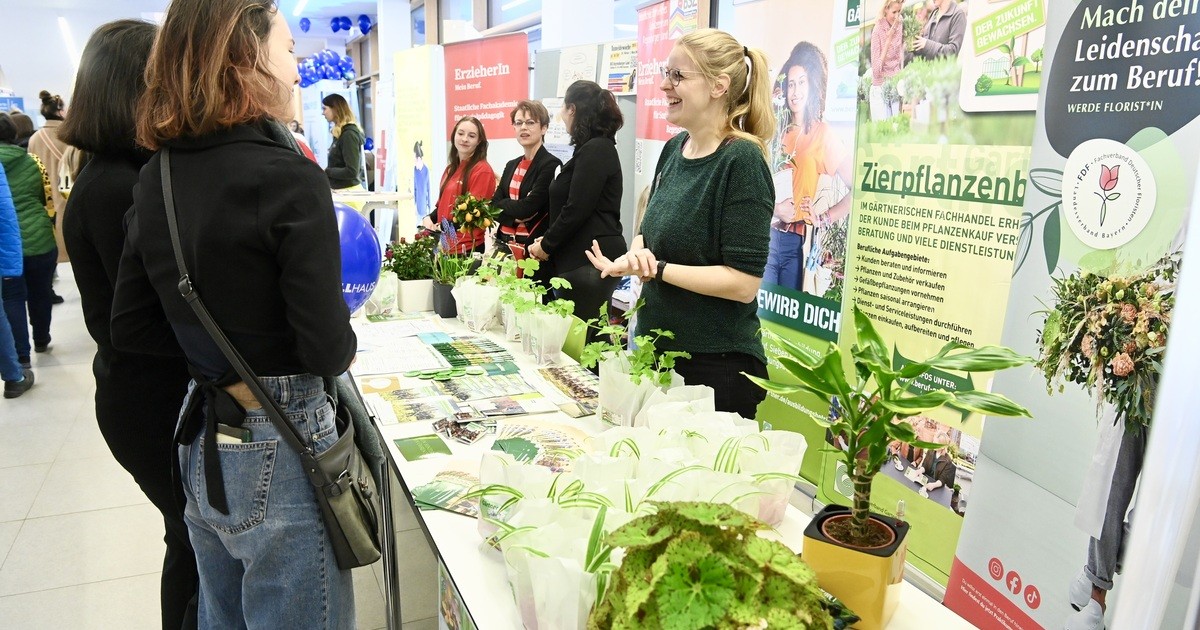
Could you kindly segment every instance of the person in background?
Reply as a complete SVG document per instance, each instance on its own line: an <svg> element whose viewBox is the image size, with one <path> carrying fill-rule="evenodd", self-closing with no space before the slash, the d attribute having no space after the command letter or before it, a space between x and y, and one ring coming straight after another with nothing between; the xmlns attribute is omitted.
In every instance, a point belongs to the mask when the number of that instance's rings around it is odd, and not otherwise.
<svg viewBox="0 0 1200 630"><path fill-rule="evenodd" d="M305 132L301 124L298 120L294 119L288 124L289 129L292 133L297 134L303 135Z"/></svg>
<svg viewBox="0 0 1200 630"><path fill-rule="evenodd" d="M605 257L616 258L628 251L620 219L620 207L623 187L621 166L616 147L615 134L623 125L623 117L613 94L592 81L580 80L571 84L566 91L561 115L576 151L550 185L549 228L530 248L531 256L551 264L554 275L570 282L572 288L558 291L558 297L574 301L574 315L585 321L596 318L601 306L608 303L618 282L617 277L605 277L587 259L588 248L595 242ZM594 340L596 331L589 328L588 340Z"/></svg>
<svg viewBox="0 0 1200 630"><path fill-rule="evenodd" d="M30 139L34 133L34 124L32 118L23 112L16 111L11 114L13 122L16 126L17 132L16 138L14 144L24 149L28 149L28 144Z"/></svg>
<svg viewBox="0 0 1200 630"><path fill-rule="evenodd" d="M52 281L57 264L57 248L54 232L49 179L39 159L15 144L16 128L9 114L0 114L0 165L5 170L20 226L23 251L23 275L4 279L4 308L16 347L20 364L30 366L30 327L32 327L33 349L40 353L49 351L51 340Z"/></svg>
<svg viewBox="0 0 1200 630"><path fill-rule="evenodd" d="M343 374L352 362L357 343L342 294L339 236L329 184L320 167L301 155L282 120L290 119L293 86L299 82L289 25L272 0L174 0L169 6L146 67L146 91L136 108L138 145L159 152L142 168L126 221L126 238L115 286L111 327L112 344L119 351L187 357L193 380L179 416L179 472L186 496L185 519L196 555L200 582L198 620L200 628L353 628L355 616L351 571L339 569L315 493L297 453L289 446L178 292L179 273L167 225L161 159L170 151L171 183L183 257L193 285L212 315L314 455L325 453L339 438L324 378ZM243 430L232 444L217 436L217 424Z"/></svg>
<svg viewBox="0 0 1200 630"><path fill-rule="evenodd" d="M40 113L46 121L45 125L34 133L29 140L27 150L41 160L49 177L51 194L55 211L56 233L56 241L59 251L59 262L67 262L68 258L63 242L61 230L66 201L61 192L61 172L67 146L59 136L59 127L63 122L65 114L65 105L62 98L44 90L40 92L41 106ZM51 301L56 304L63 302L63 297L54 294Z"/></svg>
<svg viewBox="0 0 1200 630"><path fill-rule="evenodd" d="M948 451L950 439L948 434L943 432L938 434L932 442L943 445L940 448L926 451L919 466L918 471L927 475L927 481L921 488L921 496L928 496L928 493L942 487L953 488L957 471L957 467Z"/></svg>
<svg viewBox="0 0 1200 630"><path fill-rule="evenodd" d="M871 63L872 85L869 92L870 114L871 120L882 120L894 116L897 112L898 101L884 99L883 84L902 69L904 60L903 39L903 20L901 16L902 4L901 0L888 0L883 3L871 34Z"/></svg>
<svg viewBox="0 0 1200 630"><path fill-rule="evenodd" d="M440 231L442 221L451 219L452 207L457 198L463 194L469 193L480 199L491 199L496 191L496 178L493 169L487 161L488 141L482 123L474 117L464 116L455 123L450 135L450 160L441 178L438 198L433 211L422 220L422 227L433 232ZM454 253L463 254L475 251L482 252L485 247L485 236L483 230L475 230L469 233L458 232L458 243L452 246Z"/></svg>
<svg viewBox="0 0 1200 630"><path fill-rule="evenodd" d="M101 26L92 34L83 51L71 101L77 106L59 129L61 139L92 156L77 177L67 202L71 212L63 218L63 236L74 258L71 266L80 294L86 328L98 347L91 367L96 382L95 411L97 424L113 457L128 472L164 519L166 550L161 578L160 605L163 628L195 628L198 585L196 562L183 513L183 486L172 472L175 423L190 379L186 362L181 356L162 356L118 351L112 343L110 323L117 274L125 239L124 216L133 202L133 189L150 154L135 143L135 108L146 87L143 73L157 29L152 23L136 20L118 20Z"/></svg>
<svg viewBox="0 0 1200 630"><path fill-rule="evenodd" d="M412 191L418 222L430 212L430 195L429 170L423 159L423 141L416 141L413 146L414 160Z"/></svg>
<svg viewBox="0 0 1200 630"><path fill-rule="evenodd" d="M641 308L635 334L644 335L657 328L672 331L676 338L658 341L662 351L687 351L692 358L677 361L675 369L688 385L706 385L714 388L716 409L752 418L766 393L743 374L764 378L768 374L755 301L767 259L774 192L765 143L776 129L771 100L772 77L766 57L760 50L746 48L729 34L715 29L700 29L678 39L665 64L660 87L668 103L667 121L685 129L665 145L656 167L650 199L640 230L628 253L611 261L598 243L587 254L604 276L638 275L643 281Z"/></svg>
<svg viewBox="0 0 1200 630"><path fill-rule="evenodd" d="M365 136L356 121L345 98L338 94L328 94L322 101L322 114L332 125L331 130L333 142L329 150L326 169L330 187L335 190L365 190L362 165Z"/></svg>
<svg viewBox="0 0 1200 630"><path fill-rule="evenodd" d="M955 0L935 0L933 12L913 45L913 54L929 60L945 57L954 57L958 55L964 43L967 19L966 14Z"/></svg>
<svg viewBox="0 0 1200 630"><path fill-rule="evenodd" d="M523 99L510 113L510 119L516 131L518 143L523 147L524 153L506 164L492 200L493 205L501 210L496 236L498 249L509 253L519 260L528 257L528 247L545 232L549 224L549 188L558 169L562 167L562 162L544 147L544 138L550 121L548 112L542 103ZM548 270L539 269L535 277L548 287Z"/></svg>
<svg viewBox="0 0 1200 630"><path fill-rule="evenodd" d="M23 274L23 261L20 231L12 198L4 171L0 168L0 277L17 277ZM34 385L35 379L33 370L20 364L11 331L8 326L0 326L0 378L4 383L4 398L16 398L22 395ZM3 285L0 283L0 299L3 299Z"/></svg>

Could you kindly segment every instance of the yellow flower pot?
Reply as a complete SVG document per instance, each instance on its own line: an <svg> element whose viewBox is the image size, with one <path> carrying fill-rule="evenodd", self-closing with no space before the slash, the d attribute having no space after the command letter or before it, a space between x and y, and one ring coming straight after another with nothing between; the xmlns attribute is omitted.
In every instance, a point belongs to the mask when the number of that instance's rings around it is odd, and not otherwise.
<svg viewBox="0 0 1200 630"><path fill-rule="evenodd" d="M816 573L821 587L839 599L852 611L862 619L852 627L862 630L878 630L885 627L899 605L907 548L906 536L909 526L905 522L872 513L872 518L886 526L895 536L888 545L870 549L855 548L835 540L824 533L823 527L828 521L849 517L850 509L839 505L829 505L816 514L805 531L802 558Z"/></svg>

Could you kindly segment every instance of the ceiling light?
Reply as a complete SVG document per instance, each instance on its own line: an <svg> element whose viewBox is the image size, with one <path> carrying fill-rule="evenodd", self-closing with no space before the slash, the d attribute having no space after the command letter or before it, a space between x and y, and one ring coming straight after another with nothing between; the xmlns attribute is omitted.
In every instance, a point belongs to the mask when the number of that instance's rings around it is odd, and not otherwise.
<svg viewBox="0 0 1200 630"><path fill-rule="evenodd" d="M75 41L72 35L70 27L65 17L59 16L57 19L58 24L64 43L66 50L75 69L78 70L80 60Z"/></svg>
<svg viewBox="0 0 1200 630"><path fill-rule="evenodd" d="M302 13L306 7L308 0L299 0L298 4L293 11L293 17L300 17Z"/></svg>

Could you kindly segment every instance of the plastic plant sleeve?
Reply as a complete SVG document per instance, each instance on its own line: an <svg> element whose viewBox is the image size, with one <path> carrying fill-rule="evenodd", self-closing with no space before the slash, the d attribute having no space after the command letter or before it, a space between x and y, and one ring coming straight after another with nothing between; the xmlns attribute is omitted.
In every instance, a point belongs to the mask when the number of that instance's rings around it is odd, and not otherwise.
<svg viewBox="0 0 1200 630"><path fill-rule="evenodd" d="M560 361L562 348L570 329L573 318L545 312L533 312L530 319L529 330L532 340L532 353L536 362L540 366L552 365Z"/></svg>
<svg viewBox="0 0 1200 630"><path fill-rule="evenodd" d="M381 271L376 286L367 302L365 311L367 315L384 314L391 314L398 306L399 280L395 273L388 271Z"/></svg>
<svg viewBox="0 0 1200 630"><path fill-rule="evenodd" d="M637 416L635 426L650 426L650 417L655 416L666 419L677 418L687 415L715 412L715 396L714 391L711 387L700 385L692 386L685 385L662 391L655 391L647 398Z"/></svg>

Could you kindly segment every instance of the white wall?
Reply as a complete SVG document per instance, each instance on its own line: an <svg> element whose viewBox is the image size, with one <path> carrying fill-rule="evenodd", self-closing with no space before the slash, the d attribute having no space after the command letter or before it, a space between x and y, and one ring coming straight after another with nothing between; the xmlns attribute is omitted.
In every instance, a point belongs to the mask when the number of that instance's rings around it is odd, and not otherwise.
<svg viewBox="0 0 1200 630"><path fill-rule="evenodd" d="M58 15L66 16L75 42L76 54L81 53L92 32L101 25L116 19L141 17L140 13L131 14L119 8L106 8L101 1L93 8L72 10L65 12L60 10L22 7L15 15L9 14L4 21L3 34L0 38L0 64L15 95L25 99L26 109L33 115L40 106L39 93L43 89L62 96L69 103L75 77L77 59L72 59L67 50L57 22Z"/></svg>

